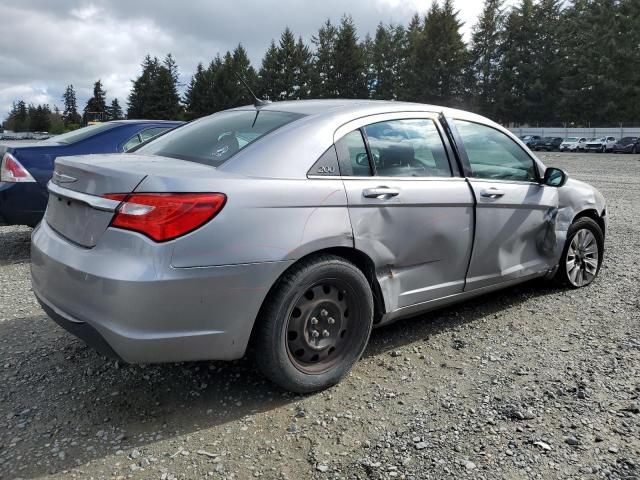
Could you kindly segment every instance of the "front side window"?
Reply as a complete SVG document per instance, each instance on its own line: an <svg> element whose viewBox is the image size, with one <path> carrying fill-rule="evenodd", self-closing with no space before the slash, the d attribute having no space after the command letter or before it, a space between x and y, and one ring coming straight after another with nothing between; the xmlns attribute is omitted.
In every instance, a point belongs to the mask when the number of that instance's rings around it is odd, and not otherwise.
<svg viewBox="0 0 640 480"><path fill-rule="evenodd" d="M265 110L237 110L221 112L193 122L182 127L171 131L141 146L136 152L142 154L157 155L200 163L218 167L235 154L253 142L281 127L304 116L296 113Z"/></svg>
<svg viewBox="0 0 640 480"><path fill-rule="evenodd" d="M455 120L455 124L462 140L469 160L472 177L477 178L495 180L526 181L533 182L538 180L537 170L533 160L518 144L505 134L489 126L461 120Z"/></svg>
<svg viewBox="0 0 640 480"><path fill-rule="evenodd" d="M365 126L364 128L374 162L376 175L381 176L408 177L415 177L452 176L448 158L441 137L433 120L429 119L406 119L381 122Z"/></svg>

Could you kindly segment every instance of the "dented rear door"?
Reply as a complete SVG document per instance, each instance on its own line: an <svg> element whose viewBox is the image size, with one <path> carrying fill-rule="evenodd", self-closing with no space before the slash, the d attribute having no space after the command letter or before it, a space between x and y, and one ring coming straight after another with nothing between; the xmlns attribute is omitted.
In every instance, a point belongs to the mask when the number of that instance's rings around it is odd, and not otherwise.
<svg viewBox="0 0 640 480"><path fill-rule="evenodd" d="M412 112L406 114L382 115L369 117L353 122L336 132L336 142L343 181L345 186L356 248L366 253L374 262L378 279L388 312L462 292L472 247L474 199L470 189L464 178L428 169L422 172L418 163L405 160L403 133L394 132L395 125L384 123L396 119L410 120L419 117L433 121L434 127L429 127L430 144L426 147L416 140L411 142L415 159L432 161L435 156L440 164L451 161L452 152L434 116ZM399 126L398 131L408 132L412 125L408 122ZM366 148L361 134L365 135L370 149ZM378 138L376 143L372 137L377 131ZM373 165L367 163L370 154Z"/></svg>

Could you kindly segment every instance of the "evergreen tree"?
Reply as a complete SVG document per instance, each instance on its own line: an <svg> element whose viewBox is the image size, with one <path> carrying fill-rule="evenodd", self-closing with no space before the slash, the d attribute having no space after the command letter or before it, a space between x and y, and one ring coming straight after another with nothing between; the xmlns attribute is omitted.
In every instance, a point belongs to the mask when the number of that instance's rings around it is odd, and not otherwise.
<svg viewBox="0 0 640 480"><path fill-rule="evenodd" d="M521 0L519 5L511 10L506 19L505 24L503 45L501 50L502 62L498 84L498 94L496 98L496 107L499 118L504 122L525 123L529 118L528 112L530 112L532 107L530 89L536 76L535 53L537 47L536 42L536 29L533 0Z"/></svg>
<svg viewBox="0 0 640 480"><path fill-rule="evenodd" d="M310 98L312 95L313 76L312 69L312 59L313 57L310 49L299 36L294 53L293 69L294 75L294 90L297 92L291 97L298 99Z"/></svg>
<svg viewBox="0 0 640 480"><path fill-rule="evenodd" d="M259 77L260 93L273 100L291 100L305 98L309 95L311 81L309 68L311 54L307 46L303 43L300 37L297 42L290 28L286 28L282 34L278 46L273 41L265 55Z"/></svg>
<svg viewBox="0 0 640 480"><path fill-rule="evenodd" d="M533 74L528 87L528 103L530 107L527 113L528 120L538 122L551 122L557 120L562 113L558 108L560 97L560 84L562 73L563 54L560 36L560 5L559 0L541 0L534 5L533 20L535 29L533 59Z"/></svg>
<svg viewBox="0 0 640 480"><path fill-rule="evenodd" d="M178 92L178 72L176 64L172 56L168 54L162 63L155 57L146 56L142 64L142 74L133 82L133 86L129 96L127 118L161 119L176 119L181 111L180 98Z"/></svg>
<svg viewBox="0 0 640 480"><path fill-rule="evenodd" d="M77 109L77 103L75 91L73 85L68 85L62 97L64 105L64 110L62 114L64 125L67 126L71 124L79 124L82 120L80 115Z"/></svg>
<svg viewBox="0 0 640 480"><path fill-rule="evenodd" d="M108 108L108 120L121 120L124 116L123 111L121 107L117 98L115 97Z"/></svg>
<svg viewBox="0 0 640 480"><path fill-rule="evenodd" d="M159 67L159 62L157 58L153 58L148 54L144 59L141 65L142 69L142 73L137 79L133 81L132 89L129 95L127 117L130 119L141 119L145 117L147 105L150 103L149 99L152 88L153 81L157 74L157 70Z"/></svg>
<svg viewBox="0 0 640 480"><path fill-rule="evenodd" d="M49 127L48 132L52 134L60 134L65 132L64 120L61 112L57 105L54 105L54 109L49 115Z"/></svg>
<svg viewBox="0 0 640 480"><path fill-rule="evenodd" d="M500 73L501 59L500 51L503 32L504 20L502 9L503 0L485 0L483 10L473 30L471 42L470 61L470 82L469 89L472 96L472 106L477 112L490 117L495 115L495 106L497 91L497 84Z"/></svg>
<svg viewBox="0 0 640 480"><path fill-rule="evenodd" d="M208 106L207 101L213 88L210 69L205 69L200 62L197 67L196 72L193 76L185 92L184 101L186 109L187 118L192 119L197 118L214 112Z"/></svg>
<svg viewBox="0 0 640 480"><path fill-rule="evenodd" d="M177 66L171 54L168 54L161 65L157 69L156 75L152 85L153 91L157 100L154 106L150 106L147 112L147 118L173 120L177 119L182 109L180 103L180 97L178 91L178 73Z"/></svg>
<svg viewBox="0 0 640 480"><path fill-rule="evenodd" d="M261 68L259 72L259 95L273 100L278 98L280 93L279 88L279 79L280 73L278 69L278 49L273 39L263 58Z"/></svg>
<svg viewBox="0 0 640 480"><path fill-rule="evenodd" d="M29 130L34 131L44 132L48 132L50 128L51 124L50 116L51 112L50 108L48 104L34 106L30 105L28 109L29 119Z"/></svg>
<svg viewBox="0 0 640 480"><path fill-rule="evenodd" d="M94 83L93 96L88 100L84 110L83 119L85 123L89 121L95 121L93 120L101 121L106 119L106 92L102 86L101 80L99 80Z"/></svg>
<svg viewBox="0 0 640 480"><path fill-rule="evenodd" d="M458 19L458 12L454 10L452 0L445 0L441 7L436 0L432 5L425 19L423 31L419 41L418 62L417 66L418 80L422 83L422 88L415 100L427 103L450 106L458 106L463 102L465 79L465 70L468 63L468 53L461 32L462 23Z"/></svg>
<svg viewBox="0 0 640 480"><path fill-rule="evenodd" d="M328 19L319 30L318 35L313 37L312 41L315 46L315 52L313 56L313 65L314 69L312 81L312 90L316 98L334 98L339 95L338 83L335 71L335 59L337 35L337 30Z"/></svg>
<svg viewBox="0 0 640 480"><path fill-rule="evenodd" d="M637 51L640 33L640 22L638 18L640 10L637 0L618 1L610 0L575 0L563 13L564 31L561 36L565 51L564 73L560 83L562 96L559 106L565 120L583 126L588 122L613 123L636 120L639 105L640 69Z"/></svg>
<svg viewBox="0 0 640 480"><path fill-rule="evenodd" d="M369 76L369 89L372 98L390 100L398 98L401 89L400 76L404 62L405 48L405 32L402 26L385 25L379 24L373 41L365 42L367 52Z"/></svg>
<svg viewBox="0 0 640 480"><path fill-rule="evenodd" d="M29 115L28 110L26 104L23 100L13 103L11 111L5 124L5 128L18 132L27 131L29 130Z"/></svg>
<svg viewBox="0 0 640 480"><path fill-rule="evenodd" d="M400 72L401 84L399 88L399 99L407 101L418 101L422 93L423 89L422 80L418 72L419 70L421 46L424 29L422 21L418 14L414 14L407 28L404 45L404 54Z"/></svg>
<svg viewBox="0 0 640 480"><path fill-rule="evenodd" d="M335 38L335 49L333 59L333 66L331 70L336 84L336 88L335 92L339 97L346 98L368 98L367 79L364 50L362 46L358 44L358 39L353 21L350 16L344 16L338 29Z"/></svg>

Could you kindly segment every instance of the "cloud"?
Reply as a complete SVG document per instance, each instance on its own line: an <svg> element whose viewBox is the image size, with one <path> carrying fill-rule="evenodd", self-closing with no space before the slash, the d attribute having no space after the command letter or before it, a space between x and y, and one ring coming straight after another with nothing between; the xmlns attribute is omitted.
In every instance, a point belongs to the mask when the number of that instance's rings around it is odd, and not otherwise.
<svg viewBox="0 0 640 480"><path fill-rule="evenodd" d="M3 20L3 33L0 50L0 118L5 118L13 101L23 99L28 102L62 106L61 96L68 83L76 88L80 110L91 95L93 81L102 79L109 101L115 97L125 106L132 79L139 75L140 63L146 54L163 58L170 51L176 59L181 71L181 83L186 84L199 61L207 64L218 52L223 53L241 43L245 46L255 67L259 67L262 56L271 39L278 37L286 25L308 42L327 18L337 23L344 12L351 14L361 36L374 31L378 22L406 24L416 11L425 13L431 0L353 0L346 4L343 0L236 0L232 2L197 0L179 2L152 0L123 1L119 0L19 0L0 0L0 16ZM481 2L458 0L456 4L467 35L481 7Z"/></svg>

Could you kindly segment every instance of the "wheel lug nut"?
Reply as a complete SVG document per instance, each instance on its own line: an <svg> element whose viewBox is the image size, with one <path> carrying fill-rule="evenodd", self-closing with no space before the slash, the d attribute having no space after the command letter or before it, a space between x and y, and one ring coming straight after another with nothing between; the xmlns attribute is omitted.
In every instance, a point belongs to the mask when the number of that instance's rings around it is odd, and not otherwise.
<svg viewBox="0 0 640 480"><path fill-rule="evenodd" d="M313 330L311 333L311 334L313 338L317 338L319 336L319 332L317 330Z"/></svg>
<svg viewBox="0 0 640 480"><path fill-rule="evenodd" d="M323 337L329 337L330 335L329 331L325 330L324 329L322 333Z"/></svg>
<svg viewBox="0 0 640 480"><path fill-rule="evenodd" d="M316 317L312 317L310 321L312 325L314 325L318 324L318 319Z"/></svg>
<svg viewBox="0 0 640 480"><path fill-rule="evenodd" d="M324 309L322 309L321 312L320 312L322 316L326 316L328 315L328 311Z"/></svg>
<svg viewBox="0 0 640 480"><path fill-rule="evenodd" d="M328 324L333 325L335 323L335 319L333 317L329 317L328 320Z"/></svg>

